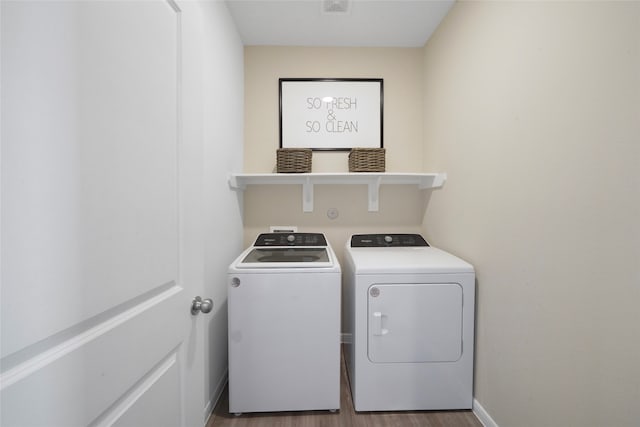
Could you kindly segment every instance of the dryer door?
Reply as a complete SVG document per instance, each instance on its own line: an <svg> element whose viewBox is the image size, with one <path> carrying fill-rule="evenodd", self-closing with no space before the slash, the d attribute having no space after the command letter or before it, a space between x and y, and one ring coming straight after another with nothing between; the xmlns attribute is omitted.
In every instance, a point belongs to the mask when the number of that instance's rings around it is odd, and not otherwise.
<svg viewBox="0 0 640 427"><path fill-rule="evenodd" d="M444 283L442 284L375 284L368 288L368 358L375 363L409 363L432 362L455 362L462 356L462 323L463 289L458 283Z"/></svg>

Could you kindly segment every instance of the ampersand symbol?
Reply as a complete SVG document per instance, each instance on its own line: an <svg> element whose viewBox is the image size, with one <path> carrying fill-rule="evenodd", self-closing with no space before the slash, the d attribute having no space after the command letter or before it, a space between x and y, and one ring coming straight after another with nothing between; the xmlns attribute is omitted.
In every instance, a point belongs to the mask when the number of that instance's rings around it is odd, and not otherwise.
<svg viewBox="0 0 640 427"><path fill-rule="evenodd" d="M334 121L336 118L334 114L333 110L328 110L327 120L330 121Z"/></svg>

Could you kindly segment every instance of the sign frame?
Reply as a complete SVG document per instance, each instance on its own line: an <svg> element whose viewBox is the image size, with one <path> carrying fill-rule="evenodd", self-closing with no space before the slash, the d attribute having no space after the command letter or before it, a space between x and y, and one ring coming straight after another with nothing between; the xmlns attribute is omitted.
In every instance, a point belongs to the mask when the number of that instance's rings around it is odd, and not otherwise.
<svg viewBox="0 0 640 427"><path fill-rule="evenodd" d="M383 148L383 78L279 78L279 110L280 148L309 148L315 151L349 151L353 148Z"/></svg>

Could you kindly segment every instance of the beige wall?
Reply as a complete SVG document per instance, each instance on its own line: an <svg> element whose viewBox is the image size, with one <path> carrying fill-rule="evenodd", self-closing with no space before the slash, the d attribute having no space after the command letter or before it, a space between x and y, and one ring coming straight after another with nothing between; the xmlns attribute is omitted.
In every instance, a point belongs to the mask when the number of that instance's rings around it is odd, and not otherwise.
<svg viewBox="0 0 640 427"><path fill-rule="evenodd" d="M433 192L423 224L433 243L469 259L477 268L477 348L475 397L500 426L640 426L640 170L640 2L458 2L425 48L425 103L424 108L425 170L447 171L449 179L443 191Z"/></svg>
<svg viewBox="0 0 640 427"><path fill-rule="evenodd" d="M384 144L386 151L387 172L422 172L422 120L423 48L315 48L247 46L245 50L245 121L244 172L249 173L268 173L274 171L279 138L278 78L298 77L384 78ZM251 186L245 191L244 207L245 244L249 244L258 232L268 231L269 225L297 225L300 231L325 231L336 251L340 252L349 235L357 232L394 231L419 231L427 198L430 192L404 186L381 187L380 212L373 213L367 212L366 186L315 186L314 213L302 213L301 190L299 186L276 186L268 188ZM348 172L347 152L313 152L313 172ZM328 219L326 213L329 208L337 208L340 216L334 220Z"/></svg>

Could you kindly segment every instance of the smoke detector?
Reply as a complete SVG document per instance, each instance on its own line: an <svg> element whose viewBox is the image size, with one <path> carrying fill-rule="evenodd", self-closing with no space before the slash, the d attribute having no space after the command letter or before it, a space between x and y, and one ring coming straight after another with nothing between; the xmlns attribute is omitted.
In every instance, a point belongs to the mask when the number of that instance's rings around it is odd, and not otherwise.
<svg viewBox="0 0 640 427"><path fill-rule="evenodd" d="M323 14L348 14L350 11L350 6L351 0L321 0L321 10Z"/></svg>

